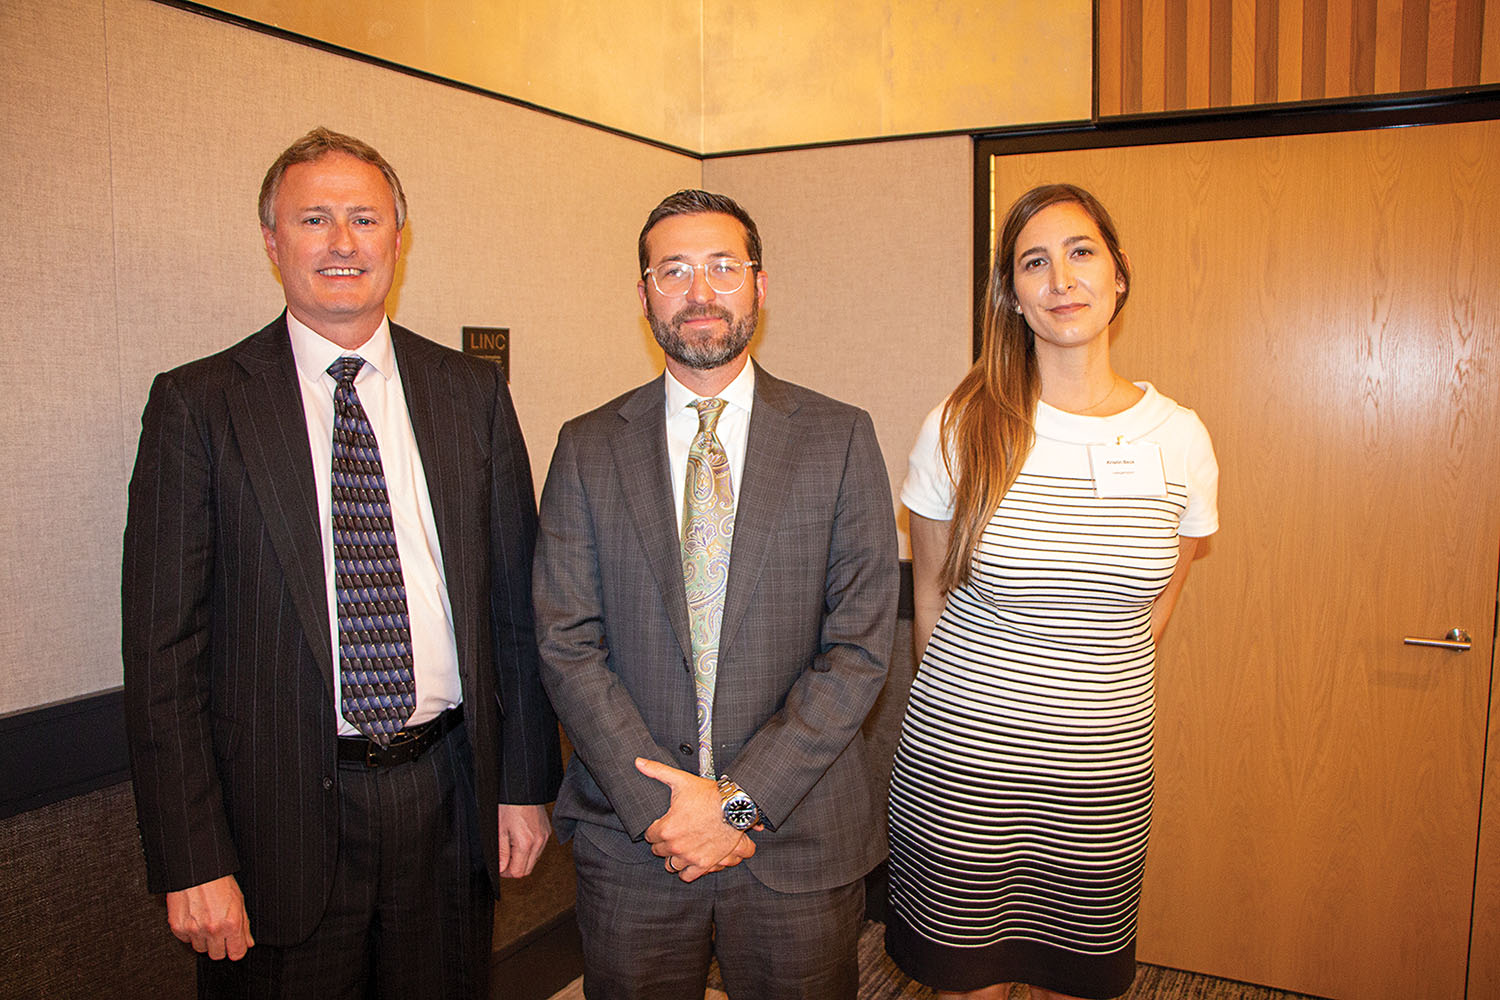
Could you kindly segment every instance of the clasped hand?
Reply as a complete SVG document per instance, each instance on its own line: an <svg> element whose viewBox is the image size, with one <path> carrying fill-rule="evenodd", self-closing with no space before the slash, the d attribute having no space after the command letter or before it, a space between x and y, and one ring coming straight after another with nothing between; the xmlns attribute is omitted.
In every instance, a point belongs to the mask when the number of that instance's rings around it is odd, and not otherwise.
<svg viewBox="0 0 1500 1000"><path fill-rule="evenodd" d="M685 882L691 882L702 876L737 864L755 854L755 843L745 832L734 829L724 820L719 789L715 781L650 759L636 758L635 765L642 774L666 784L672 793L669 809L646 829L645 836L655 855L664 859L665 866Z"/></svg>

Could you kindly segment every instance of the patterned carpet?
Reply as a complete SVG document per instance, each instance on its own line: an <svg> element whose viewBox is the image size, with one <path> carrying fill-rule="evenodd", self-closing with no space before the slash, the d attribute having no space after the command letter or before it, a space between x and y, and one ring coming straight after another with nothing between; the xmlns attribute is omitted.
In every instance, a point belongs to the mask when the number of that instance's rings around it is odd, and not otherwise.
<svg viewBox="0 0 1500 1000"><path fill-rule="evenodd" d="M1276 990L1147 965L1139 965L1133 986L1122 1000L1318 1000L1305 995ZM935 993L902 974L885 954L883 943L884 926L871 920L866 924L860 940L859 955L861 971L860 1000L933 1000ZM580 979L554 995L550 1000L584 1000ZM715 968L704 1000L727 1000ZM1012 989L1011 1000L1025 1000L1028 991L1019 986Z"/></svg>

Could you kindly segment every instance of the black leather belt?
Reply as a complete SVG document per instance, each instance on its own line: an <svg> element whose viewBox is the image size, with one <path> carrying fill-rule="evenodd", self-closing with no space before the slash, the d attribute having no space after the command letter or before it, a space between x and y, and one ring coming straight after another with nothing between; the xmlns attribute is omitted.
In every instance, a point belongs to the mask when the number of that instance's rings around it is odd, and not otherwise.
<svg viewBox="0 0 1500 1000"><path fill-rule="evenodd" d="M392 736L388 746L384 747L364 736L338 736L338 758L341 763L357 763L369 768L387 767L414 761L463 721L462 704L447 710L428 722L399 731Z"/></svg>

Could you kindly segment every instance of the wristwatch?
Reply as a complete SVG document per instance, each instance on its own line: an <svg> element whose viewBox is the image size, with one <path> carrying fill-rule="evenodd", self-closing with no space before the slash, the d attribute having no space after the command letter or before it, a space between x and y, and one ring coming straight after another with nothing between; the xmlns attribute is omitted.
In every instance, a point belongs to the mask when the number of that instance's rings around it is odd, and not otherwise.
<svg viewBox="0 0 1500 1000"><path fill-rule="evenodd" d="M736 830L744 831L755 825L759 818L759 811L754 801L732 780L726 775L721 775L717 781L721 796L721 807L725 822Z"/></svg>

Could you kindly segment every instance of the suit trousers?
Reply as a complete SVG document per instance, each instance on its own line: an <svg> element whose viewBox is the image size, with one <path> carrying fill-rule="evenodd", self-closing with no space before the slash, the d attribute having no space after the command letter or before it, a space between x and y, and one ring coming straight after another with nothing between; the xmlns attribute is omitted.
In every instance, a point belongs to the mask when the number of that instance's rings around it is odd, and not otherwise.
<svg viewBox="0 0 1500 1000"><path fill-rule="evenodd" d="M473 789L473 759L465 726L460 724L416 761L381 769L346 763L339 764L340 837L338 859L326 911L309 939L291 947L254 946L238 963L199 956L199 997L218 1000L477 1000L486 996L494 906L479 839ZM247 900L253 933L254 900Z"/></svg>
<svg viewBox="0 0 1500 1000"><path fill-rule="evenodd" d="M572 841L578 880L576 910L585 956L584 993L587 1000L703 1000L710 959L716 957L730 1000L855 1000L858 986L857 944L864 911L864 880L827 890L799 893L778 893L758 881L745 863L685 883L665 870L663 862L632 863L612 857L593 844L582 827Z"/></svg>

